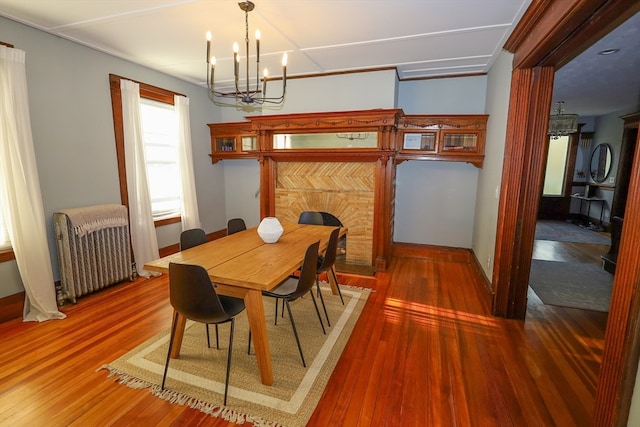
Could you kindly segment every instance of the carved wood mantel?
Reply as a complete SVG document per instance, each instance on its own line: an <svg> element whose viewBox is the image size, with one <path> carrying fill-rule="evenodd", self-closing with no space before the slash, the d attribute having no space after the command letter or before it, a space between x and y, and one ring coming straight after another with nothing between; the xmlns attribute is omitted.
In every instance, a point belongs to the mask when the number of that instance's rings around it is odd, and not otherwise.
<svg viewBox="0 0 640 427"><path fill-rule="evenodd" d="M305 208L297 203L301 197L290 196L278 186L278 169L282 175L299 166L321 181L322 176L318 165L340 163L331 167L331 179L327 181L332 190L309 183L309 198L325 206L333 200L343 223L353 218L352 224L344 223L349 229L349 240L362 243L354 250L348 250L347 255L364 250L370 251L366 261L378 271L386 270L390 257L393 229L393 210L395 190L394 139L398 121L403 111L398 109L262 116L248 117L253 131L257 134L259 150L255 153L260 163L261 217L274 216L290 220L296 219L302 209L323 210L318 207ZM280 133L315 133L334 132L377 132L377 148L305 149L285 150L273 148L273 135ZM344 211L347 199L354 199L354 206Z"/></svg>
<svg viewBox="0 0 640 427"><path fill-rule="evenodd" d="M337 216L349 229L347 262L372 266L378 271L385 271L390 258L394 226L396 165L407 160L431 160L468 162L479 168L483 165L487 115L405 115L401 109L373 109L367 110L315 113L249 116L246 122L210 124L213 163L226 159L257 158L260 164L261 217L276 216L285 221L295 221L302 210L325 211ZM344 148L274 148L274 135L312 134L340 134L367 133L376 135L376 141L369 140L369 145L345 144Z"/></svg>

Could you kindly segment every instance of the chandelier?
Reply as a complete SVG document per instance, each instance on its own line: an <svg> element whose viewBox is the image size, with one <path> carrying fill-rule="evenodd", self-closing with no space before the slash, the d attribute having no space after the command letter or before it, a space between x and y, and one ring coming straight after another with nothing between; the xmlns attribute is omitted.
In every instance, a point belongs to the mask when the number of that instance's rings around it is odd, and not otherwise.
<svg viewBox="0 0 640 427"><path fill-rule="evenodd" d="M548 133L553 139L557 139L561 136L569 135L569 134L577 132L578 128L578 114L563 114L563 107L564 101L558 101L556 109L556 114L550 116Z"/></svg>
<svg viewBox="0 0 640 427"><path fill-rule="evenodd" d="M265 103L276 104L281 104L285 99L287 54L283 53L282 64L282 91L279 97L267 97L266 92L268 77L267 68L264 69L261 81L259 76L260 58L260 33L257 29L255 33L256 45L256 69L255 84L252 88L250 84L249 61L249 31L248 16L255 6L252 1L244 1L237 4L245 13L245 52L246 58L244 82L240 79L240 58L238 42L233 44L234 75L235 90L225 92L216 89L214 79L216 61L214 56L210 56L211 50L211 32L207 32L206 36L207 40L206 46L207 54L206 58L207 64L207 85L210 99L217 105L230 106L241 104L248 106L261 105ZM224 99L234 98L235 103L225 102Z"/></svg>

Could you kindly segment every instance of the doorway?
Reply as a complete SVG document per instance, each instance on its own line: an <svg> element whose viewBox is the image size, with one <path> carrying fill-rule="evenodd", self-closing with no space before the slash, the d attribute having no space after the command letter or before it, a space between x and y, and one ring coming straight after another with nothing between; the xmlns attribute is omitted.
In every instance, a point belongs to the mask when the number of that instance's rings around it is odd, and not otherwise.
<svg viewBox="0 0 640 427"><path fill-rule="evenodd" d="M514 69L512 79L504 163L493 279L494 291L493 314L522 319L526 309L526 295L542 175L544 152L540 147L546 137L555 68L561 67L585 48L635 14L640 10L640 3L613 1L588 3L577 1L556 2L549 8L545 2L533 3L504 47L514 53ZM605 348L597 390L593 425L624 425L628 417L638 365L640 350L640 326L635 322L640 312L640 298L636 294L633 285L640 282L640 260L633 252L632 242L640 241L640 173L632 173L627 200L626 215L629 219L624 225L605 342ZM640 170L640 165L634 164L633 170Z"/></svg>

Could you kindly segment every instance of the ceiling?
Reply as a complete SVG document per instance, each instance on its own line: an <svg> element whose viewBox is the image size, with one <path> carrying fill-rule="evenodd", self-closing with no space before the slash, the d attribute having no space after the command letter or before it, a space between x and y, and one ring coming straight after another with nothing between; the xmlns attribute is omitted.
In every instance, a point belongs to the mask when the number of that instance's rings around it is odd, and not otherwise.
<svg viewBox="0 0 640 427"><path fill-rule="evenodd" d="M255 56L254 33L257 28L262 34L260 50L261 68L267 67L271 77L282 76L281 56L286 51L289 57L287 71L288 77L395 67L400 80L448 76L474 75L488 72L507 39L532 0L254 0L255 8L249 15L250 56ZM61 37L199 85L204 85L206 78L206 52L205 33L209 30L213 33L212 53L216 58L216 84L229 84L233 79L232 43L237 40L241 45L240 55L244 56L245 17L236 0L115 0L93 1L61 0L1 0L0 15ZM640 100L640 20L638 16L611 35L612 41L600 42L557 72L554 100L564 100L566 111L583 115L597 115L637 105ZM618 54L605 57L594 54L601 49L614 47L622 49ZM3 40L19 46L19 40ZM249 71L255 79L254 64Z"/></svg>

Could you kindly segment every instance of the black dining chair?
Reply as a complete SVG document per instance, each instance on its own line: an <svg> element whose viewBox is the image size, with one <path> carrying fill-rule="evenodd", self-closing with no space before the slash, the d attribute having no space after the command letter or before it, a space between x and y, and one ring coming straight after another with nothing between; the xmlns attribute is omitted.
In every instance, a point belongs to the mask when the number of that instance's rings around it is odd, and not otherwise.
<svg viewBox="0 0 640 427"><path fill-rule="evenodd" d="M199 228L184 230L180 235L180 250L185 250L190 248L207 242L208 239L204 230Z"/></svg>
<svg viewBox="0 0 640 427"><path fill-rule="evenodd" d="M324 225L322 214L320 212L308 211L303 211L300 215L298 220L298 224L320 225Z"/></svg>
<svg viewBox="0 0 640 427"><path fill-rule="evenodd" d="M331 326L329 318L319 283L319 276L323 273L327 274L327 280L331 274L338 288L338 292L342 303L344 305L343 297L333 267L335 263L337 254L337 250L340 228L335 228L330 235L327 247L323 256L318 257L316 280L317 294L319 295L324 311L328 326Z"/></svg>
<svg viewBox="0 0 640 427"><path fill-rule="evenodd" d="M178 316L181 315L190 320L206 324L215 324L230 323L229 345L227 358L224 397L224 405L228 404L227 399L232 352L235 317L245 309L245 305L243 299L225 296L219 296L210 280L207 272L202 266L185 264L169 263L169 295L170 303L175 312L172 324L168 352L161 387L164 391L173 342L177 327Z"/></svg>
<svg viewBox="0 0 640 427"><path fill-rule="evenodd" d="M208 242L208 239L204 230L199 228L196 228L183 231L180 236L180 250L185 250L199 245ZM219 348L219 344L218 327L219 326L215 325L216 339L216 348L220 349ZM208 324L206 328L207 342L208 346L210 346L210 334Z"/></svg>
<svg viewBox="0 0 640 427"><path fill-rule="evenodd" d="M228 221L227 228L227 235L230 235L247 229L245 222L242 218L233 218Z"/></svg>
<svg viewBox="0 0 640 427"><path fill-rule="evenodd" d="M278 311L277 299L282 299L286 306L289 316L294 334L302 361L303 366L306 367L306 363L304 357L290 304L290 302L295 300L307 294L311 295L312 300L323 332L326 336L326 333L313 292L310 292L314 285L316 276L319 244L319 241L312 244L307 248L301 270L299 276L291 276L271 291L264 291L261 293L265 296L276 298L276 307L275 320L277 325ZM251 330L248 335L251 337Z"/></svg>

